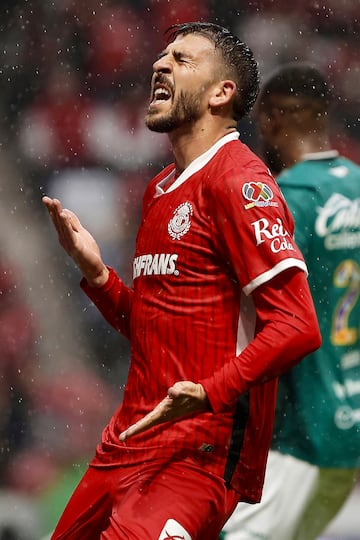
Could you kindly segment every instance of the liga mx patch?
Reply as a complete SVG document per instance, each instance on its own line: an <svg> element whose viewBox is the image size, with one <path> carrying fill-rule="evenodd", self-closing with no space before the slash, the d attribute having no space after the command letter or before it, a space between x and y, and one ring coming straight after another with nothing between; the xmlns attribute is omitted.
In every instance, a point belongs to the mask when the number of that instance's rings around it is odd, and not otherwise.
<svg viewBox="0 0 360 540"><path fill-rule="evenodd" d="M247 210L254 207L278 206L278 202L272 202L273 197L274 195L272 190L267 184L260 182L248 182L243 185L242 189L242 193L245 199L251 201L243 207Z"/></svg>
<svg viewBox="0 0 360 540"><path fill-rule="evenodd" d="M173 519L168 519L161 532L158 540L192 540L190 535L183 526Z"/></svg>

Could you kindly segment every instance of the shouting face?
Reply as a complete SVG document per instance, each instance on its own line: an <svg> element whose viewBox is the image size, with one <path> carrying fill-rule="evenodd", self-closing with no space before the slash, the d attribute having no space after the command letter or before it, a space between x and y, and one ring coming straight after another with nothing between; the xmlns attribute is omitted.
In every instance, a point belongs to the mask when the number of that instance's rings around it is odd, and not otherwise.
<svg viewBox="0 0 360 540"><path fill-rule="evenodd" d="M205 37L194 34L183 36L178 36L159 57L153 66L154 73L152 78L151 99L145 121L149 129L159 132L170 132L185 125L190 124L202 117L208 106L208 93L215 80L215 71L217 64L217 54L211 41Z"/></svg>

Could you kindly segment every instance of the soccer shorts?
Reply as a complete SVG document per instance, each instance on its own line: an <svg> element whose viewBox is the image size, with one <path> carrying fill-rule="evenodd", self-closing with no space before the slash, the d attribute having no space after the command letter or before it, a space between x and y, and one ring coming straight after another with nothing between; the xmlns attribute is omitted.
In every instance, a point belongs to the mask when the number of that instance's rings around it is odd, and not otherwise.
<svg viewBox="0 0 360 540"><path fill-rule="evenodd" d="M189 461L173 462L157 460L137 466L89 468L70 499L51 538L53 540L171 540L216 540L224 523L234 509L238 500L238 494L226 488L223 479L205 472L198 466Z"/></svg>
<svg viewBox="0 0 360 540"><path fill-rule="evenodd" d="M270 451L268 460L261 503L252 505L242 503L238 504L233 514L223 528L222 538L226 540L299 540L315 540L323 532L330 521L334 518L353 489L358 472L354 469L329 469L317 467L288 455L284 455L274 451Z"/></svg>

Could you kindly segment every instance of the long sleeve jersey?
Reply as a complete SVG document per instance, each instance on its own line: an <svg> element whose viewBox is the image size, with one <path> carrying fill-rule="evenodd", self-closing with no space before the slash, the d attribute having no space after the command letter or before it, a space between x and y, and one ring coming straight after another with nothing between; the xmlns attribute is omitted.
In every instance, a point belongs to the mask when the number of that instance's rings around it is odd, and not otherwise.
<svg viewBox="0 0 360 540"><path fill-rule="evenodd" d="M133 286L127 288L113 269L108 281L102 288L91 288L84 281L81 285L112 326L129 338L131 343L131 361L123 401L104 431L92 465L102 466L140 462L156 458L182 459L189 457L211 473L221 476L228 485L239 491L243 500L254 502L260 499L267 454L271 438L278 376L296 363L306 354L319 346L319 334L313 305L306 278L306 266L293 238L293 221L276 183L265 166L238 138L238 132L224 137L197 159L176 178L172 163L150 182L144 196L142 218L137 237L133 268ZM202 383L212 410L159 425L124 442L119 441L119 433L148 413L165 397L170 386L181 379Z"/></svg>

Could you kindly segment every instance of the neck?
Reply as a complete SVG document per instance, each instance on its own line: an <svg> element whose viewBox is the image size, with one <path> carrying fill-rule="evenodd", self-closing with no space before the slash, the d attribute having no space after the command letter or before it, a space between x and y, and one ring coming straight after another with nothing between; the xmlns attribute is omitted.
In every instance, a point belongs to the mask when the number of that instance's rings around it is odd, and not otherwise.
<svg viewBox="0 0 360 540"><path fill-rule="evenodd" d="M292 141L291 146L289 143L282 148L282 159L285 166L287 168L302 160L306 154L326 151L332 149L328 134L316 134L303 136L294 134L287 139Z"/></svg>
<svg viewBox="0 0 360 540"><path fill-rule="evenodd" d="M224 136L232 132L236 132L236 126L233 121L220 125L200 125L197 123L190 126L180 128L169 133L169 137L176 167L176 174L179 174L189 166L192 161L205 152Z"/></svg>

